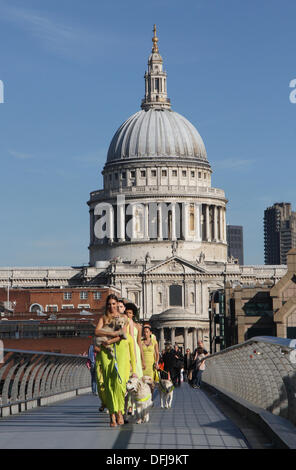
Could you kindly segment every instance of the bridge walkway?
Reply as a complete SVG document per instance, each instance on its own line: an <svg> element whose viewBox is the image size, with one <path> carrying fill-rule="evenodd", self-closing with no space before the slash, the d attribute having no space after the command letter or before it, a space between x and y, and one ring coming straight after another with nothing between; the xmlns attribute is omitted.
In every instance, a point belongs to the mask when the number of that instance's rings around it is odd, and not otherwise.
<svg viewBox="0 0 296 470"><path fill-rule="evenodd" d="M160 409L160 401L158 393L155 398L155 404L150 414L150 422L146 424L136 425L131 418L129 423L115 428L109 428L109 414L99 412L100 400L92 395L82 395L69 400L1 419L0 426L0 449L7 449L221 449L246 449L251 448L239 427L220 410L204 389L192 389L186 382L179 387L175 389L174 394L173 406L170 410Z"/></svg>

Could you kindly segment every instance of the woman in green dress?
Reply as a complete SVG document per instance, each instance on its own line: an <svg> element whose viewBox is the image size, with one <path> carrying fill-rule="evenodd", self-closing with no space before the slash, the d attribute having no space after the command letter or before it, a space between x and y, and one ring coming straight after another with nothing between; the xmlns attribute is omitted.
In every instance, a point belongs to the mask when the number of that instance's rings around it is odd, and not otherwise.
<svg viewBox="0 0 296 470"><path fill-rule="evenodd" d="M109 411L110 417L110 426L113 427L124 424L123 414L124 412L126 387L127 375L127 371L130 367L131 359L129 353L129 345L127 340L119 337L116 332L110 332L107 336L105 331L102 331L105 326L111 323L114 318L119 315L118 308L118 299L114 294L110 294L107 298L106 307L106 313L100 317L95 332L95 336L106 336L109 338L106 343L103 343L102 347L97 349L97 361L100 368L104 384L104 403ZM104 347L113 343L115 357Z"/></svg>

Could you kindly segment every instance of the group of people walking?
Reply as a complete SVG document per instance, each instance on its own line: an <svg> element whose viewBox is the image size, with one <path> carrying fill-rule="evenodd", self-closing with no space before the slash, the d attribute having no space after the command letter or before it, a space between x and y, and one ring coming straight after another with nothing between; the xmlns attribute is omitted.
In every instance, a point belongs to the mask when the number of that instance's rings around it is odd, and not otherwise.
<svg viewBox="0 0 296 470"><path fill-rule="evenodd" d="M124 424L126 420L125 411L131 408L131 403L126 403L126 384L130 377L136 377L140 378L144 375L152 377L154 382L157 378L155 374L159 358L158 344L155 335L152 334L151 327L148 323L142 326L139 321L138 310L135 304L131 303L127 303L122 299L118 299L115 294L111 294L107 297L105 314L100 317L95 332L95 336L107 337L106 341L102 343L102 347L94 346L95 358L95 362L94 372L96 376L97 387L97 391L102 403L100 412L107 408L110 415L110 426L113 427ZM124 318L124 330L126 339L122 339L116 331L110 331L106 333L105 327L109 325L115 318L120 316ZM112 344L114 354L112 356L105 347Z"/></svg>
<svg viewBox="0 0 296 470"><path fill-rule="evenodd" d="M92 387L93 393L98 393L101 401L100 411L108 410L110 417L110 426L113 427L124 424L127 420L127 410L131 413L131 403L126 403L126 385L130 377L150 376L155 384L160 378L170 378L175 386L181 386L181 372L183 368L185 379L195 388L200 386L202 372L204 365L203 358L208 354L200 343L196 351L192 355L188 349L183 357L178 346L167 345L165 351L159 353L158 343L149 323L140 324L137 305L118 298L115 294L110 294L107 298L105 312L99 319L94 336L107 338L100 347L92 345L89 350L89 358L88 363L92 376ZM111 331L106 332L105 328L113 322L116 317L122 317L124 321L124 327L125 339L118 335L117 331ZM113 351L112 356L106 347L112 345Z"/></svg>
<svg viewBox="0 0 296 470"><path fill-rule="evenodd" d="M198 346L192 354L188 347L184 355L183 355L178 345L174 345L173 348L171 344L167 344L165 349L162 353L160 359L160 363L164 370L168 372L174 386L180 386L183 380L194 388L200 388L202 379L202 374L205 369L205 357L208 356L208 351L204 347L202 341L198 341ZM162 374L163 378L168 378L166 377Z"/></svg>

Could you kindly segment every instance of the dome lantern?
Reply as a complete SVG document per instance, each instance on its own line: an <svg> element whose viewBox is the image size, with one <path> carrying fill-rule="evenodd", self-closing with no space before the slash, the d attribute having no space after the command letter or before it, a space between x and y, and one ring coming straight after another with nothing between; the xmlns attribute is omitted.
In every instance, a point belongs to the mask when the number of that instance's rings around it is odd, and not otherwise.
<svg viewBox="0 0 296 470"><path fill-rule="evenodd" d="M167 75L165 71L163 71L163 60L159 52L158 44L158 39L156 35L156 25L154 25L153 32L154 34L152 40L153 43L152 52L149 57L148 62L148 70L145 74L145 97L142 101L141 108L146 111L152 108L159 109L171 109L170 99L167 96Z"/></svg>

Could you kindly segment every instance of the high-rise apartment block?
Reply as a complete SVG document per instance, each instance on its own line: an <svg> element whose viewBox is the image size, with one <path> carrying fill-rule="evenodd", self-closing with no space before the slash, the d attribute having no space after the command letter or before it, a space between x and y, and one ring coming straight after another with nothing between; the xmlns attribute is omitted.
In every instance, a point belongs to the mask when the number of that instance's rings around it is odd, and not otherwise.
<svg viewBox="0 0 296 470"><path fill-rule="evenodd" d="M243 227L241 226L231 225L227 225L226 229L227 233L228 254L228 258L233 258L237 260L238 260L238 264L243 265L244 263L243 239Z"/></svg>
<svg viewBox="0 0 296 470"><path fill-rule="evenodd" d="M264 256L265 264L274 265L287 263L287 252L291 249L296 247L296 212L293 212L291 208L291 203L276 203L271 207L267 208L264 212Z"/></svg>

